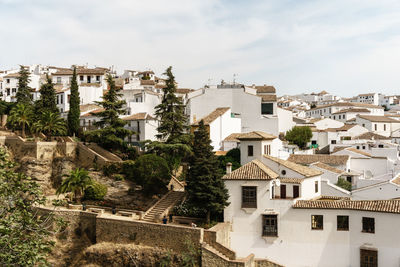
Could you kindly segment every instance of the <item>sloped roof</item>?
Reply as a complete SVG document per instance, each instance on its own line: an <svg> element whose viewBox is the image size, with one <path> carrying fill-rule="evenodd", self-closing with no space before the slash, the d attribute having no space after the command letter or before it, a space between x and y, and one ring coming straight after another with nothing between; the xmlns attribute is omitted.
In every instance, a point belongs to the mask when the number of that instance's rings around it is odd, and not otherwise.
<svg viewBox="0 0 400 267"><path fill-rule="evenodd" d="M334 103L325 105L318 106L309 110L310 111L319 109L324 108L335 106L350 107L361 107L370 108L383 109L383 107L371 104L364 103L350 102L338 102Z"/></svg>
<svg viewBox="0 0 400 267"><path fill-rule="evenodd" d="M342 174L344 171L333 167L329 165L325 164L321 162L319 162L312 164L312 165L328 171L338 174Z"/></svg>
<svg viewBox="0 0 400 267"><path fill-rule="evenodd" d="M355 153L357 153L368 157L372 157L372 155L371 154L357 149L352 147L351 147L344 149Z"/></svg>
<svg viewBox="0 0 400 267"><path fill-rule="evenodd" d="M278 179L283 183L297 184L301 184L301 182L305 179L300 178L296 178L284 177L279 177Z"/></svg>
<svg viewBox="0 0 400 267"><path fill-rule="evenodd" d="M256 159L231 172L230 174L226 174L222 179L227 180L267 180L276 179L279 175L272 170L266 166L260 161Z"/></svg>
<svg viewBox="0 0 400 267"><path fill-rule="evenodd" d="M129 116L122 118L122 119L126 121L139 120L155 120L155 118L145 112L141 112L143 113L139 113L133 114Z"/></svg>
<svg viewBox="0 0 400 267"><path fill-rule="evenodd" d="M107 71L106 69L102 68L96 68L92 69L86 68L77 68L76 71L77 75L87 75L91 74L96 75L104 75ZM73 75L73 70L71 69L57 69L59 70L52 75L54 76L69 75Z"/></svg>
<svg viewBox="0 0 400 267"><path fill-rule="evenodd" d="M20 74L18 72L16 73L11 73L4 76L3 78L19 78Z"/></svg>
<svg viewBox="0 0 400 267"><path fill-rule="evenodd" d="M311 168L292 162L285 160L280 159L269 155L263 155L263 157L264 157L275 162L284 166L287 168L292 170L306 177L311 177L319 175L323 174L322 173L321 171Z"/></svg>
<svg viewBox="0 0 400 267"><path fill-rule="evenodd" d="M199 120L194 123L194 125L198 125L198 124L202 119L204 123L206 125L208 125L214 121L219 117L221 116L229 110L230 110L230 107L222 107L215 109L215 110L206 116Z"/></svg>
<svg viewBox="0 0 400 267"><path fill-rule="evenodd" d="M357 139L374 140L388 140L392 138L388 137L377 134L371 132L367 132L365 133L352 138L353 139Z"/></svg>
<svg viewBox="0 0 400 267"><path fill-rule="evenodd" d="M155 85L155 81L153 80L140 80L140 84L143 85Z"/></svg>
<svg viewBox="0 0 400 267"><path fill-rule="evenodd" d="M251 131L253 132L244 133L240 134L237 138L237 139L242 140L272 140L277 138L276 136L260 131Z"/></svg>
<svg viewBox="0 0 400 267"><path fill-rule="evenodd" d="M93 116L93 115L101 112L105 110L103 108L99 108L99 109L94 110L85 114L81 116L81 118L84 117L89 117Z"/></svg>
<svg viewBox="0 0 400 267"><path fill-rule="evenodd" d="M176 88L176 93L181 94L185 94L195 91L194 89L186 88L178 88L177 90Z"/></svg>
<svg viewBox="0 0 400 267"><path fill-rule="evenodd" d="M260 93L276 93L276 90L274 86L269 86L266 85L262 86L255 86L255 89L257 89L257 94Z"/></svg>
<svg viewBox="0 0 400 267"><path fill-rule="evenodd" d="M318 209L335 209L352 210L369 211L376 212L395 213L400 214L400 200L396 200L392 199L393 200L339 200L335 201L313 200L298 200L293 206L293 208Z"/></svg>
<svg viewBox="0 0 400 267"><path fill-rule="evenodd" d="M381 122L396 123L400 123L400 121L398 120L393 119L389 117L383 116L364 115L357 115L361 118L372 122Z"/></svg>
<svg viewBox="0 0 400 267"><path fill-rule="evenodd" d="M233 133L231 134L224 139L223 141L232 142L239 142L241 141L237 138L242 134L240 133Z"/></svg>
<svg viewBox="0 0 400 267"><path fill-rule="evenodd" d="M276 102L277 100L277 99L276 95L264 95L260 96L262 98L262 102Z"/></svg>
<svg viewBox="0 0 400 267"><path fill-rule="evenodd" d="M83 104L85 105L80 105L80 112L86 112L92 110L94 110L100 108L100 106L93 104Z"/></svg>
<svg viewBox="0 0 400 267"><path fill-rule="evenodd" d="M335 114L339 114L348 112L359 113L370 113L370 110L366 109L358 108L349 108L347 109L343 109L339 111L332 113L333 115Z"/></svg>
<svg viewBox="0 0 400 267"><path fill-rule="evenodd" d="M321 162L330 165L345 165L350 157L347 155L333 155L317 154L309 155L295 154L291 154L287 160L295 163L308 165L317 162Z"/></svg>

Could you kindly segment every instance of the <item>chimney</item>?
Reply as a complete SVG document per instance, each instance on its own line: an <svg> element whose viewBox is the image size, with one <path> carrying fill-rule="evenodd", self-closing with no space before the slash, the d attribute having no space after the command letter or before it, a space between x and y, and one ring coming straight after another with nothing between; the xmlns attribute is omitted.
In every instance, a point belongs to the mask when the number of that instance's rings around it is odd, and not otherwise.
<svg viewBox="0 0 400 267"><path fill-rule="evenodd" d="M232 164L233 163L229 162L226 164L226 174L230 174L232 171Z"/></svg>

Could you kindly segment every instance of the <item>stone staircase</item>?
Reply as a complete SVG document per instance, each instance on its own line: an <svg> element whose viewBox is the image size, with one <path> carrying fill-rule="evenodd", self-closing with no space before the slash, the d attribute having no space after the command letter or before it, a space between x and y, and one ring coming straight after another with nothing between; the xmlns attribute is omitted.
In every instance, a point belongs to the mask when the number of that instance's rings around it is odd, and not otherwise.
<svg viewBox="0 0 400 267"><path fill-rule="evenodd" d="M170 191L165 195L154 205L145 213L143 218L142 220L150 222L159 222L162 218L163 214L165 216L169 209L170 209L179 201L184 197L185 193L186 192L174 191Z"/></svg>

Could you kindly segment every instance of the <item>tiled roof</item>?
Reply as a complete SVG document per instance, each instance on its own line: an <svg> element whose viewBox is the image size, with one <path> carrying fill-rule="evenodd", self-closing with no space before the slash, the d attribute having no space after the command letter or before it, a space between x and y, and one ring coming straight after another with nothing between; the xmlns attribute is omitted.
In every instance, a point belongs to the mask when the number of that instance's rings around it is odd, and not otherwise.
<svg viewBox="0 0 400 267"><path fill-rule="evenodd" d="M305 179L297 178L281 177L277 178L283 183L299 184L301 184L301 182Z"/></svg>
<svg viewBox="0 0 400 267"><path fill-rule="evenodd" d="M240 133L233 133L231 134L224 139L223 141L232 142L240 142L239 138L238 140L237 138L242 134Z"/></svg>
<svg viewBox="0 0 400 267"><path fill-rule="evenodd" d="M319 162L312 164L312 165L322 169L327 170L334 173L338 174L342 174L344 171L333 167L329 165L325 164L321 162Z"/></svg>
<svg viewBox="0 0 400 267"><path fill-rule="evenodd" d="M143 85L155 85L155 81L151 80L140 80L140 84Z"/></svg>
<svg viewBox="0 0 400 267"><path fill-rule="evenodd" d="M84 68L77 68L76 71L77 75L104 75L107 71L103 68L96 68L92 69ZM53 74L53 76L72 75L73 75L73 70L71 69L59 69L58 71Z"/></svg>
<svg viewBox="0 0 400 267"><path fill-rule="evenodd" d="M374 140L388 140L392 138L388 137L387 137L370 132L369 132L362 134L351 139L357 139Z"/></svg>
<svg viewBox="0 0 400 267"><path fill-rule="evenodd" d="M400 185L400 175L398 175L398 176L391 180L391 182L396 184L399 185Z"/></svg>
<svg viewBox="0 0 400 267"><path fill-rule="evenodd" d="M228 151L215 151L214 155L215 154L217 156L225 156L226 155Z"/></svg>
<svg viewBox="0 0 400 267"><path fill-rule="evenodd" d="M364 115L363 115L358 115L359 118L367 120L373 122L381 122L396 123L400 123L400 121L398 120L393 119L389 117L383 116Z"/></svg>
<svg viewBox="0 0 400 267"><path fill-rule="evenodd" d="M351 148L346 148L346 150L348 150L352 152L360 154L368 157L372 157L373 156L369 153L356 149L357 148L349 147Z"/></svg>
<svg viewBox="0 0 400 267"><path fill-rule="evenodd" d="M395 213L400 214L400 200L339 200L335 201L313 200L298 200L293 206L293 208L318 209L335 209L354 210L367 211L378 212Z"/></svg>
<svg viewBox="0 0 400 267"><path fill-rule="evenodd" d="M263 164L260 160L254 160L233 171L229 174L227 174L221 179L228 180L267 180L276 179L279 175Z"/></svg>
<svg viewBox="0 0 400 267"><path fill-rule="evenodd" d="M336 153L337 152L347 148L351 146L335 146L332 152L332 154Z"/></svg>
<svg viewBox="0 0 400 267"><path fill-rule="evenodd" d="M178 88L177 90L176 88L176 93L181 94L186 94L191 92L195 90L194 89L184 88Z"/></svg>
<svg viewBox="0 0 400 267"><path fill-rule="evenodd" d="M352 128L356 126L356 124L345 124L341 127L337 128L328 128L324 130L327 132L334 132L343 131L347 131Z"/></svg>
<svg viewBox="0 0 400 267"><path fill-rule="evenodd" d="M244 133L240 134L237 138L237 139L242 140L272 140L277 138L276 136L260 131L251 131L253 132Z"/></svg>
<svg viewBox="0 0 400 267"><path fill-rule="evenodd" d="M359 113L370 113L370 110L366 109L356 108L349 108L347 109L343 109L334 113L331 114L335 115L333 114L339 114L348 112Z"/></svg>
<svg viewBox="0 0 400 267"><path fill-rule="evenodd" d="M350 197L333 196L326 195L321 195L317 197L311 200L350 200Z"/></svg>
<svg viewBox="0 0 400 267"><path fill-rule="evenodd" d="M216 109L212 112L198 121L195 122L194 125L198 125L198 124L202 119L205 125L208 125L214 121L219 117L221 116L225 113L231 108L228 107L221 107Z"/></svg>
<svg viewBox="0 0 400 267"><path fill-rule="evenodd" d="M94 110L85 114L80 117L83 118L81 117L85 118L83 117L89 117L93 116L93 115L101 112L105 110L103 108L99 108L99 109Z"/></svg>
<svg viewBox="0 0 400 267"><path fill-rule="evenodd" d="M292 162L267 155L262 155L266 158L284 166L287 168L292 170L306 177L311 177L319 175L323 174L322 173L321 171L314 169Z"/></svg>
<svg viewBox="0 0 400 267"><path fill-rule="evenodd" d="M359 107L372 108L383 109L383 107L370 104L353 102L338 102L334 103L325 105L318 106L309 110L310 111L319 109L324 108L336 106L349 107Z"/></svg>
<svg viewBox="0 0 400 267"><path fill-rule="evenodd" d="M18 78L20 76L18 72L17 73L13 73L5 75L3 78Z"/></svg>
<svg viewBox="0 0 400 267"><path fill-rule="evenodd" d="M155 120L155 118L145 112L141 112L143 113L138 113L122 118L122 119L126 121L139 120Z"/></svg>
<svg viewBox="0 0 400 267"><path fill-rule="evenodd" d="M374 93L366 93L362 94L357 95L359 96L373 96L376 94Z"/></svg>
<svg viewBox="0 0 400 267"><path fill-rule="evenodd" d="M80 112L86 112L92 110L94 110L100 108L100 106L93 104L86 104L84 105L80 105Z"/></svg>
<svg viewBox="0 0 400 267"><path fill-rule="evenodd" d="M277 99L276 95L260 95L261 99L262 97L262 102L276 102L277 100Z"/></svg>
<svg viewBox="0 0 400 267"><path fill-rule="evenodd" d="M276 90L274 86L269 86L266 85L262 86L255 86L255 89L257 89L257 94L260 93L276 93Z"/></svg>
<svg viewBox="0 0 400 267"><path fill-rule="evenodd" d="M321 162L330 165L345 165L350 157L347 155L327 155L319 154L307 155L295 154L291 154L288 159L288 161L289 161L300 164L306 164L306 165L317 162Z"/></svg>

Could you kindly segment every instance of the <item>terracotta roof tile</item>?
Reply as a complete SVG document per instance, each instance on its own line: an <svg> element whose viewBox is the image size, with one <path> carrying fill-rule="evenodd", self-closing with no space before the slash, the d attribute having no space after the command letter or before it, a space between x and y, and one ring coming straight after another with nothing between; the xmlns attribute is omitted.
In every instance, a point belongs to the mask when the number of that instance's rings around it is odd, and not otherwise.
<svg viewBox="0 0 400 267"><path fill-rule="evenodd" d="M345 149L348 150L352 152L360 154L368 157L372 157L372 156L371 154L357 149L352 147L347 148Z"/></svg>
<svg viewBox="0 0 400 267"><path fill-rule="evenodd" d="M276 102L277 100L277 99L276 95L260 95L261 99L262 97L262 102Z"/></svg>
<svg viewBox="0 0 400 267"><path fill-rule="evenodd" d="M373 122L381 122L396 123L400 123L400 121L398 120L393 119L389 117L383 116L364 115L363 115L358 115L359 118L367 120Z"/></svg>
<svg viewBox="0 0 400 267"><path fill-rule="evenodd" d="M262 93L276 93L276 90L274 86L269 86L266 85L262 86L255 86L255 89L257 89L257 94Z"/></svg>
<svg viewBox="0 0 400 267"><path fill-rule="evenodd" d="M237 138L242 134L240 133L233 133L231 134L224 139L223 141L232 142L240 142L239 138L238 140Z"/></svg>
<svg viewBox="0 0 400 267"><path fill-rule="evenodd" d="M253 132L243 133L238 136L237 135L237 139L242 140L272 140L277 138L276 136L260 131L251 131Z"/></svg>
<svg viewBox="0 0 400 267"><path fill-rule="evenodd" d="M324 108L335 106L350 107L359 107L372 108L383 109L383 107L370 104L353 102L338 102L334 103L325 105L318 106L309 110L310 111L319 109Z"/></svg>
<svg viewBox="0 0 400 267"><path fill-rule="evenodd" d="M349 157L348 155L327 155L319 154L307 155L295 154L291 154L287 160L295 163L307 165L313 163L317 162L321 162L330 165L346 165L347 161L348 161Z"/></svg>
<svg viewBox="0 0 400 267"><path fill-rule="evenodd" d="M78 68L76 69L77 75L104 75L107 71L103 68L96 68L92 69L86 68ZM53 76L54 76L73 75L73 70L71 69L59 69L58 71L53 74Z"/></svg>
<svg viewBox="0 0 400 267"><path fill-rule="evenodd" d="M298 200L293 206L293 208L318 209L335 209L354 210L367 211L378 212L395 213L400 214L400 200L339 200L335 201L313 200Z"/></svg>
<svg viewBox="0 0 400 267"><path fill-rule="evenodd" d="M212 112L198 121L195 122L194 125L198 125L198 124L202 119L204 123L206 125L208 125L214 121L219 117L221 116L229 110L231 109L228 107L221 107L216 109Z"/></svg>
<svg viewBox="0 0 400 267"><path fill-rule="evenodd" d="M338 174L342 174L344 171L333 167L329 165L325 164L321 162L317 162L317 163L312 164L312 166L315 166L322 169L327 170L334 173Z"/></svg>
<svg viewBox="0 0 400 267"><path fill-rule="evenodd" d="M346 109L343 109L334 113L331 114L337 114L349 112L360 113L370 113L370 110L366 109L356 108L350 108Z"/></svg>
<svg viewBox="0 0 400 267"><path fill-rule="evenodd" d="M275 162L284 166L287 168L292 170L306 177L311 177L319 175L323 174L322 173L321 171L314 169L292 162L267 155L263 155L263 157L264 157Z"/></svg>
<svg viewBox="0 0 400 267"><path fill-rule="evenodd" d="M351 139L357 139L374 140L387 140L391 139L390 137L386 137L381 135L370 132L369 132L362 134Z"/></svg>
<svg viewBox="0 0 400 267"><path fill-rule="evenodd" d="M155 81L151 80L140 80L140 84L143 85L155 85Z"/></svg>
<svg viewBox="0 0 400 267"><path fill-rule="evenodd" d="M155 118L145 112L141 112L143 113L138 113L130 115L126 117L121 118L126 121L137 120L155 120Z"/></svg>
<svg viewBox="0 0 400 267"><path fill-rule="evenodd" d="M279 175L263 164L260 160L254 160L250 162L235 170L229 174L227 174L221 179L228 180L267 180L276 179Z"/></svg>
<svg viewBox="0 0 400 267"><path fill-rule="evenodd" d="M80 105L80 112L86 112L92 110L94 110L100 108L100 106L93 104L86 104L84 105Z"/></svg>
<svg viewBox="0 0 400 267"><path fill-rule="evenodd" d="M283 183L299 184L301 184L301 182L305 179L297 178L281 177L277 178Z"/></svg>

